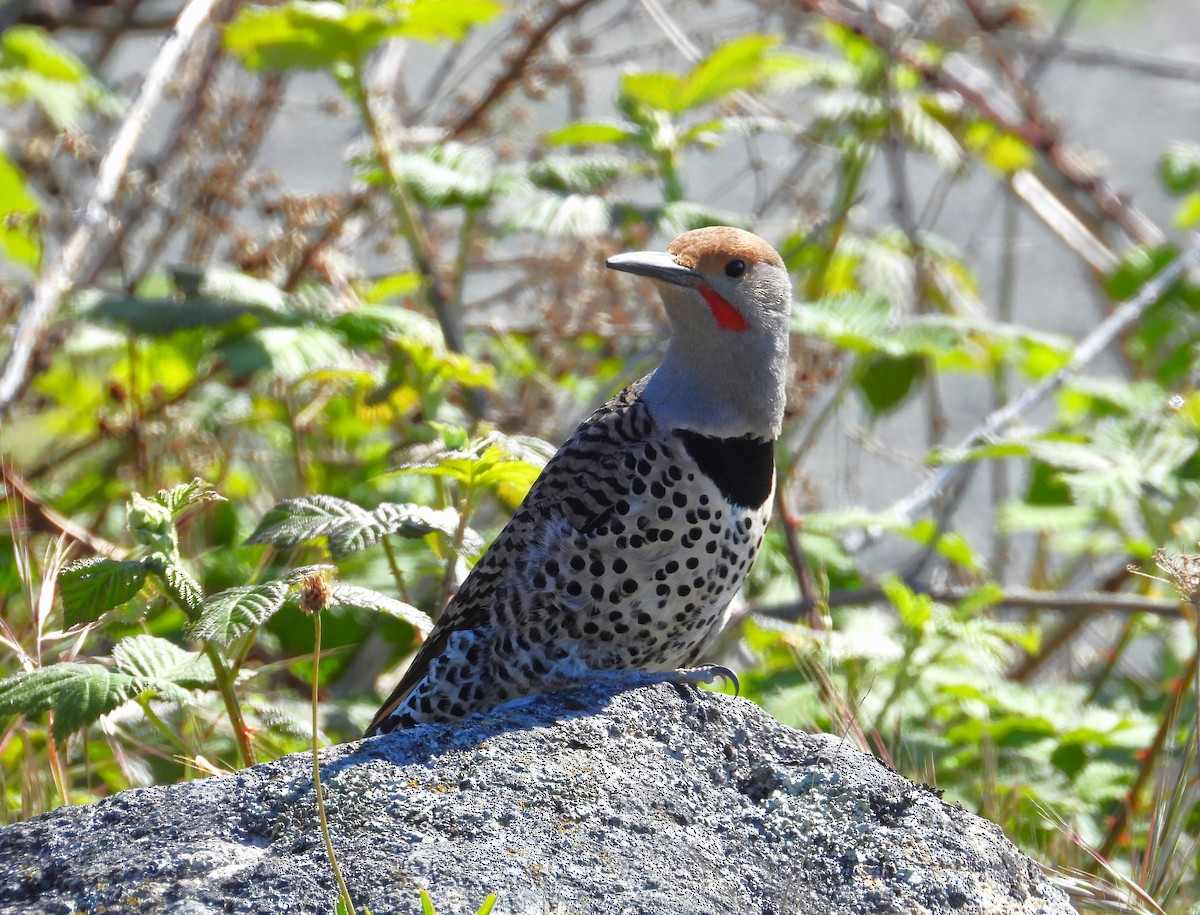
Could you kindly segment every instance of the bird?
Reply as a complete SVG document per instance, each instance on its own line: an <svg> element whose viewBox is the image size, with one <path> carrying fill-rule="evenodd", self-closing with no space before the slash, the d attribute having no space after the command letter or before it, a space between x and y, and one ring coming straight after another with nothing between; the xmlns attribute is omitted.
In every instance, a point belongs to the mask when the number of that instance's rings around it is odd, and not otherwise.
<svg viewBox="0 0 1200 915"><path fill-rule="evenodd" d="M792 286L784 261L770 243L738 227L712 226L684 232L663 251L628 252L608 258L606 267L655 280L672 332L658 368L623 389L584 420L544 467L513 516L467 576L365 733L369 736L432 722L451 722L519 697L562 688L617 671L663 672L696 683L723 668L701 668L695 678L687 676L724 625L728 607L763 543L775 486L774 443L781 433L785 404Z"/></svg>

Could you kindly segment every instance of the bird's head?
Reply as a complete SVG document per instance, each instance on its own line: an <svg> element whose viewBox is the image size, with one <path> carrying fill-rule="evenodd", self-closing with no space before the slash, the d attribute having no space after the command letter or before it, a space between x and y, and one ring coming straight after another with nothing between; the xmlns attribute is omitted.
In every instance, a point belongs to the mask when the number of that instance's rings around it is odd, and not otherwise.
<svg viewBox="0 0 1200 915"><path fill-rule="evenodd" d="M639 252L615 255L607 260L607 267L656 279L673 331L670 347L647 392L660 420L715 435L777 437L782 419L788 344L788 321L792 300L792 286L781 256L765 240L738 228L720 226L692 230L676 238L665 252Z"/></svg>

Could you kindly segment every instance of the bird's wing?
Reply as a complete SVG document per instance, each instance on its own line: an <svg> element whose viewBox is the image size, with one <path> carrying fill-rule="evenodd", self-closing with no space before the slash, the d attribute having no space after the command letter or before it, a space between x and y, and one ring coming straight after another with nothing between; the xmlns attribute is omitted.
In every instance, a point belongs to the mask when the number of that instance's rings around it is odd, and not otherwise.
<svg viewBox="0 0 1200 915"><path fill-rule="evenodd" d="M548 462L509 523L489 547L445 609L398 684L373 719L365 734L372 735L427 675L431 662L444 651L453 633L484 626L497 601L503 599L507 571L525 543L552 518L562 518L578 533L586 535L600 526L612 511L614 487L623 461L641 447L655 426L640 396L645 377L621 391L583 422Z"/></svg>

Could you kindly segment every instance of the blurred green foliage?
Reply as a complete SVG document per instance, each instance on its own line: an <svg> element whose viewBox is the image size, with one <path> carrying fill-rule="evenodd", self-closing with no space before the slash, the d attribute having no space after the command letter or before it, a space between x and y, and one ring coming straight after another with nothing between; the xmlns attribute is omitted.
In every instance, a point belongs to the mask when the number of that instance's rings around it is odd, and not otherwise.
<svg viewBox="0 0 1200 915"><path fill-rule="evenodd" d="M853 506L803 512L798 462L833 413L853 403L870 426L921 404L939 384L1029 385L1068 367L1075 349L1070 338L987 316L971 263L947 240L911 226L863 227L854 214L872 163L899 145L952 180L974 169L1005 179L1037 162L1040 153L859 33L828 21L813 28L814 48L784 50L780 36L748 33L724 42L681 70L627 68L615 82L615 118L578 118L546 133L533 156L501 154L481 135L394 144L368 87L367 64L384 41L401 38L448 47L505 18L492 0L427 0L359 5L291 0L276 6L245 6L223 30L224 50L251 72L324 71L367 138L351 162L356 181L389 204L387 231L400 239L412 269L375 276L361 263L286 272L230 262L176 267L164 256L128 283L114 262L68 297L42 363L0 432L10 538L0 557L0 781L8 820L131 786L193 778L304 748L311 738L305 695L313 633L296 604L297 587L312 573L333 576L320 673L322 727L328 740L354 739L466 567L503 523L571 422L652 362L645 314L622 314L617 288L576 281L608 249L703 224L753 222L690 196L682 164L738 136L761 135L833 151L822 225L796 223L777 241L802 300L793 317L799 361L828 367L804 393L825 392L791 418L779 449L781 506L725 647L755 661L741 676L747 694L783 722L840 733L996 821L1037 856L1088 867L1085 842L1114 860L1149 856L1143 885L1179 906L1200 898L1198 867L1174 855L1198 830L1196 777L1174 794L1147 795L1195 747L1196 587L1184 559L1200 542L1200 289L1190 276L1170 287L1121 342L1119 374L1071 376L1040 419L963 452L930 441L927 463L1021 467L1021 488L995 506L994 535L1025 538L1029 562L1000 566L954 514L917 521ZM35 117L50 137L120 110L115 96L45 33L21 26L0 39L0 101ZM500 328L465 321L468 285L476 276L524 269L509 291L548 286L550 299L595 287L609 324L526 313L529 299L504 303L526 321ZM41 268L44 217L37 176L0 151L0 256L24 278ZM1095 288L1113 304L1129 298L1180 252L1177 242L1132 246ZM1200 154L1180 144L1163 155L1160 180L1179 202L1177 228L1200 224ZM845 536L867 527L918 548L918 573L872 575ZM1110 569L1090 610L1012 603L1018 591L1053 595L1096 567ZM1088 623L1088 614L1108 622L1105 649L1063 657L1052 675L1038 667ZM814 93L816 117L803 128L761 110L761 101L797 90ZM1159 597L1159 613L1107 612L1103 596ZM912 55L935 67L948 49L921 39ZM512 256L514 239L531 239L546 257ZM1150 810L1178 826L1165 838L1142 813ZM1131 800L1139 814L1113 830Z"/></svg>

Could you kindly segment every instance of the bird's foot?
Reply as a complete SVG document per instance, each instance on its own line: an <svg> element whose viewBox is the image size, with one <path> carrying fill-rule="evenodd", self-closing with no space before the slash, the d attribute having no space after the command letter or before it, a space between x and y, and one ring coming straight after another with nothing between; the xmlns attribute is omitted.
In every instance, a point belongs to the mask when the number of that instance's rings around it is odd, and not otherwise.
<svg viewBox="0 0 1200 915"><path fill-rule="evenodd" d="M641 687L659 683L671 683L676 685L697 687L702 684L714 684L718 679L733 685L735 697L740 693L740 683L736 674L729 669L718 665L705 665L697 667L661 671L606 669L595 669L588 671L586 675L579 677L576 682L603 680L619 684L621 688Z"/></svg>
<svg viewBox="0 0 1200 915"><path fill-rule="evenodd" d="M694 668L688 668L667 672L666 678L674 682L696 686L700 684L714 684L719 678L725 684L732 685L735 697L740 694L740 681L736 674L728 668L722 666L709 664Z"/></svg>

